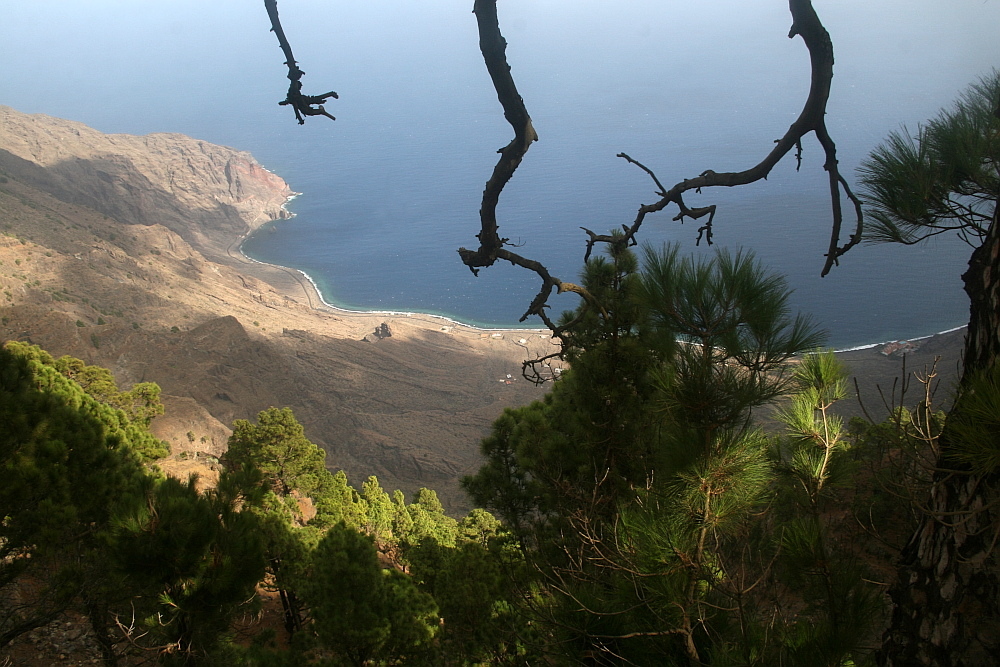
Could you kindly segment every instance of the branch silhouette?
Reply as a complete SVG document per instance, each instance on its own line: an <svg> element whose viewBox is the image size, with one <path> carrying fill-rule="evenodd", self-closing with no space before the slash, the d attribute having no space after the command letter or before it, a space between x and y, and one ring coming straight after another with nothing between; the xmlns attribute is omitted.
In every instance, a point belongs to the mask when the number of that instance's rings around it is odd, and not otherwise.
<svg viewBox="0 0 1000 667"><path fill-rule="evenodd" d="M297 63L293 55L291 47L285 35L279 19L277 7L277 0L264 0L264 4L272 26L271 31L275 33L286 59L285 63L288 68L287 78L291 81L285 100L277 103L282 106L291 106L300 125L304 124L306 116L326 116L332 120L336 120L334 116L327 112L323 105L330 98L339 99L338 94L334 91L315 96L303 94L301 78L305 75L304 71L298 68Z"/></svg>
<svg viewBox="0 0 1000 667"><path fill-rule="evenodd" d="M842 255L861 241L864 221L861 203L839 171L836 146L826 126L825 117L833 74L834 55L832 41L809 0L788 0L792 23L788 38L801 37L808 51L811 65L811 85L802 111L786 132L759 163L740 172L717 172L710 169L666 188L651 169L625 153L617 155L646 172L654 182L659 201L641 206L631 225L622 225L622 233L600 234L582 227L587 236L584 261L589 259L597 243L637 245L636 236L647 215L661 211L672 204L679 207L673 221L708 219L697 230L696 245L703 239L711 246L717 208L715 204L693 208L686 205L683 194L692 190L700 193L703 188L740 186L766 179L775 165L795 148L796 170L802 166L802 138L813 132L823 149L831 199L832 217L830 241L821 275L826 276ZM481 51L506 119L516 134L509 144L498 151L500 157L484 190L480 214L479 249L459 248L459 253L464 264L475 274L499 260L505 260L534 272L541 278L541 288L519 321L536 314L566 348L566 335L576 320L557 326L545 312L552 292L576 291L584 300L584 307L602 311L599 303L583 288L554 277L543 264L510 251L509 239L500 236L496 210L500 195L532 144L538 138L523 100L517 90L506 57L506 42L500 31L495 0L476 0L473 10L478 22ZM855 230L842 246L843 207L842 196L850 200L856 215ZM525 361L523 374L531 381L543 381L538 373L529 374L543 359Z"/></svg>

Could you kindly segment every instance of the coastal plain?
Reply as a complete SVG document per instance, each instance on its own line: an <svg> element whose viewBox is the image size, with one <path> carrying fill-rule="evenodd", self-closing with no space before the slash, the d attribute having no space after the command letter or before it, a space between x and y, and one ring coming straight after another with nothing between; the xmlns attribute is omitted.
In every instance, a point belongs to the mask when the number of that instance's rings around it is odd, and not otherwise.
<svg viewBox="0 0 1000 667"><path fill-rule="evenodd" d="M239 241L267 220L288 217L282 205L294 193L279 177L263 169L249 154L178 135L105 135L76 122L0 109L0 339L31 341L57 356L68 354L111 369L122 388L149 380L161 385L166 414L153 420L153 431L171 444L173 455L160 467L180 475L195 471L211 479L215 460L224 452L233 419L251 419L270 406L291 407L311 440L326 450L330 469L344 469L355 486L376 474L384 488L412 493L421 487L436 489L450 511L468 509L457 480L479 468L478 443L502 409L540 399L545 391L520 378L521 360L553 350L547 331L484 331L432 316L347 312L326 308L310 283L299 272L250 261L238 252Z"/></svg>
<svg viewBox="0 0 1000 667"><path fill-rule="evenodd" d="M345 470L355 487L374 474L386 490L402 489L408 496L421 487L436 489L450 513L469 509L458 480L479 468L478 444L503 409L541 398L547 389L521 379L521 361L556 351L547 330L481 330L427 314L355 313L329 308L301 272L251 261L239 252L240 241L266 221L289 216L283 205L294 192L279 176L266 171L247 153L174 134L106 135L75 122L0 107L0 340L29 340L57 356L68 354L111 369L121 387L151 380L161 385L166 414L153 420L154 433L171 444L172 455L161 467L172 474L198 473L210 482L235 419L252 419L267 406L291 407L311 440L326 450L328 467ZM841 353L873 418L883 417L895 386L937 361L939 393L945 398L956 375L964 332L956 331L907 346L905 370L900 356L886 356L881 346ZM905 402L921 400L919 385L912 378ZM858 400L844 401L847 413L860 414Z"/></svg>

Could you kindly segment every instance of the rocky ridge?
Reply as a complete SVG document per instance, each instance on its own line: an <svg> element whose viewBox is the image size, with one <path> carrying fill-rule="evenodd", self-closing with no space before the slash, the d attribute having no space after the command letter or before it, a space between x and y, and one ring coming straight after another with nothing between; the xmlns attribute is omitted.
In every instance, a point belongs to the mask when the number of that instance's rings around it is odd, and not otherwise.
<svg viewBox="0 0 1000 667"><path fill-rule="evenodd" d="M261 167L249 153L211 144L176 134L153 134L142 136L103 134L80 123L46 116L22 114L8 107L0 106L0 169L17 173L22 181L65 202L84 206L126 225L162 225L208 256L224 255L232 241L269 220L289 217L282 205L293 192L281 178Z"/></svg>
<svg viewBox="0 0 1000 667"><path fill-rule="evenodd" d="M478 468L478 442L504 407L540 398L542 391L522 381L506 384L507 373L519 378L520 361L533 351L552 349L547 333L527 332L497 337L430 317L358 315L323 308L311 285L295 272L251 262L233 250L241 238L264 221L289 215L282 206L293 192L283 180L262 168L249 154L178 135L105 135L81 124L0 107L0 339L30 340L56 355L69 354L111 368L122 387L148 380L162 385L167 414L154 420L154 428L175 450L168 470L212 472L198 463L221 455L233 419L250 419L269 406L291 406L312 440L327 450L329 467L345 469L356 486L375 473L385 487L412 492L421 486L437 489L447 507L459 512L467 508L457 478Z"/></svg>

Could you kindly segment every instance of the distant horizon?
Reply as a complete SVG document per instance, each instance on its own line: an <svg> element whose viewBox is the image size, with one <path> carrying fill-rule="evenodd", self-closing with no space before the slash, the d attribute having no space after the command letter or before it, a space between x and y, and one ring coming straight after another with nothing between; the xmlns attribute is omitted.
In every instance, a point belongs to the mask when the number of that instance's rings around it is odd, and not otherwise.
<svg viewBox="0 0 1000 667"><path fill-rule="evenodd" d="M391 0L337 6L280 1L285 30L305 72L306 92L338 90L341 98L327 106L338 119L312 118L299 127L287 107L276 106L287 88L283 60L263 9L235 1L153 0L144 3L1 0L0 51L13 66L0 83L0 102L21 110L75 120L107 133L177 133L247 151L301 195L291 206L296 218L271 224L247 241L248 255L307 273L327 302L365 311L423 312L501 328L517 321L538 289L537 278L507 266L490 267L474 279L454 250L477 242L479 199L499 147L511 139L478 51L475 23L465 0L430 0L419 5ZM787 2L723 0L704 6L676 6L645 0L625 4L584 1L569 8L556 0L504 0L500 17L513 73L540 135L500 200L500 229L564 279L577 279L583 254L582 225L600 232L632 221L638 206L656 199L648 176L614 156L624 151L648 164L666 184L710 170L744 169L758 160L798 113L808 88L808 59L800 39L789 40ZM716 239L721 247L752 249L765 266L788 277L794 311L812 312L837 348L931 334L968 321L968 305L959 281L970 250L951 237L915 247L863 246L851 250L827 278L818 279L831 221L820 147L809 137L801 173L787 157L763 184L692 195L692 205L717 204ZM837 58L828 119L844 175L855 184L854 167L889 131L927 121L979 76L1000 63L1000 2L913 0L816 2L816 8L832 36ZM645 227L640 237L649 243L681 242L683 252L706 252L694 246L696 226L672 224L666 211ZM565 295L552 301L554 314L577 304Z"/></svg>
<svg viewBox="0 0 1000 667"><path fill-rule="evenodd" d="M338 305L328 302L314 279L307 273L301 270L274 264L267 263L249 256L242 252L242 244L239 251L248 261L291 270L300 274L311 284L320 300L325 307L335 311L356 314L366 314L402 316L420 315L442 320L455 325L486 332L495 331L512 331L551 332L547 327L530 327L520 324L490 326L485 324L459 320L445 314L417 310L409 311L356 309ZM895 338L875 342L859 344L851 347L834 349L834 352L842 352L855 351L877 347L896 342L911 342L929 339L935 336L947 334L967 328L969 324L965 323L951 328L910 338Z"/></svg>

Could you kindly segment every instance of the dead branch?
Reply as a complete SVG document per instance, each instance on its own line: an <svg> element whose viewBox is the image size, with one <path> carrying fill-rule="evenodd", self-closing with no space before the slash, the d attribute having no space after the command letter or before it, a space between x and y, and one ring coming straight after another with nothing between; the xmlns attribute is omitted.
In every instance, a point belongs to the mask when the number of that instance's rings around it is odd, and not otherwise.
<svg viewBox="0 0 1000 667"><path fill-rule="evenodd" d="M271 31L275 33L286 59L285 63L288 69L287 77L291 82L285 99L278 104L282 106L291 106L300 125L305 124L305 116L326 116L332 120L336 118L326 111L323 105L329 98L340 99L335 90L316 96L303 94L301 79L305 74L298 66L292 52L291 47L284 33L279 19L277 7L277 0L264 0L264 4L271 23Z"/></svg>
<svg viewBox="0 0 1000 667"><path fill-rule="evenodd" d="M672 204L679 207L673 221L708 219L698 228L697 245L703 238L711 246L717 205L692 208L686 205L683 194L692 190L700 193L702 188L740 186L766 179L773 167L794 149L797 170L801 165L803 136L814 133L824 152L832 206L831 236L822 275L826 275L844 253L862 240L863 216L861 203L839 171L835 144L824 122L832 80L834 59L832 41L809 0L788 0L793 23L787 37L801 37L809 53L811 65L811 86L802 110L785 134L759 163L741 172L704 171L695 178L685 179L668 189L650 168L624 153L617 155L646 172L654 182L659 201L641 207L631 225L622 225L622 233L599 234L582 227L588 237L584 259L586 263L597 243L630 246L637 245L636 236L647 215L661 211ZM506 119L516 134L509 144L498 151L500 157L484 190L480 214L479 248L475 250L459 248L462 261L477 276L480 268L490 266L500 259L535 272L543 284L519 321L536 314L565 348L570 344L567 334L585 311L592 308L606 315L600 305L586 290L552 276L543 264L511 251L509 239L500 236L496 210L501 192L512 177L533 142L538 138L523 100L518 92L506 59L506 42L500 31L495 0L475 0L474 11L478 23L481 51ZM545 313L554 289L558 293L573 291L583 296L584 305L575 321L558 326ZM856 216L855 232L840 246L843 217L842 194L853 204ZM546 381L536 367L543 359L525 361L522 373L526 379L538 383Z"/></svg>
<svg viewBox="0 0 1000 667"><path fill-rule="evenodd" d="M518 92L506 59L506 42L500 31L495 0L476 0L473 11L477 19L481 51L506 119L516 134L508 145L498 150L500 157L484 189L480 213L481 230L477 235L479 248L474 251L463 247L458 250L463 263L477 276L480 268L491 266L498 260L504 260L536 273L543 282L538 293L520 319L522 322L532 315L538 316L557 338L565 343L562 337L567 326L559 327L547 315L548 300L554 289L558 292L572 291L581 295L588 304L595 305L596 301L585 289L552 276L544 265L510 250L510 240L500 236L496 213L500 195L518 167L531 145L538 138L523 100ZM545 381L541 374L534 372L535 364L526 364L523 369L525 379L539 384Z"/></svg>
<svg viewBox="0 0 1000 667"><path fill-rule="evenodd" d="M584 261L589 259L597 243L633 246L637 244L636 236L647 215L661 211L672 204L679 207L673 221L708 219L698 229L697 244L703 239L711 246L716 205L692 208L685 204L684 193L719 186L731 187L749 184L766 178L776 164L794 149L798 169L801 165L802 138L811 132L815 135L825 154L824 168L828 174L832 211L831 237L822 274L826 275L842 255L861 240L863 221L861 203L839 171L835 144L824 122L833 73L834 59L832 41L809 0L788 0L792 23L788 38L801 37L809 53L811 65L811 86L803 109L784 135L758 164L739 172L704 171L695 178L685 179L668 189L650 168L624 153L617 155L646 172L654 182L659 201L641 207L631 225L622 225L622 233L599 234L582 227L588 237ZM532 144L538 138L523 100L518 92L506 59L506 42L500 31L495 0L476 0L474 7L479 29L481 51L506 119L516 134L509 144L499 150L500 157L484 190L480 214L479 248L475 250L458 249L463 262L474 274L501 259L536 273L542 281L542 286L519 321L536 314L566 348L566 335L573 323L559 327L547 316L548 300L553 292L573 291L583 296L585 309L603 310L593 297L583 289L552 276L543 264L510 251L510 240L500 236L496 210L500 195ZM839 245L843 221L842 194L853 204L856 216L855 230L846 243ZM536 367L543 359L525 362L523 373L525 378L538 383L544 381Z"/></svg>
<svg viewBox="0 0 1000 667"><path fill-rule="evenodd" d="M794 22L787 37L801 36L808 50L811 63L811 87L803 109L784 135L758 164L739 172L716 172L708 169L696 177L683 180L669 189L664 188L651 169L622 152L618 156L646 171L655 181L660 201L642 206L631 226L624 226L623 242L635 245L635 236L647 216L675 203L680 211L672 220L682 222L686 218L697 219L707 214L710 218L698 231L698 243L703 236L711 246L715 205L692 209L685 205L682 194L692 190L699 192L704 188L724 186L731 187L750 184L766 178L775 165L795 148L797 165L801 164L802 138L812 131L826 154L824 168L828 173L832 210L831 240L821 275L825 276L838 261L839 257L861 241L863 222L861 203L839 171L835 142L830 136L825 123L825 117L833 73L834 56L832 42L809 0L789 0L789 8ZM854 206L857 220L855 231L843 246L839 245L843 220L841 190ZM589 257L594 244L616 242L611 235L598 235L588 232L590 236L585 257Z"/></svg>
<svg viewBox="0 0 1000 667"><path fill-rule="evenodd" d="M560 292L571 291L580 294L588 303L596 304L594 298L582 287L562 281L549 273L548 269L539 262L522 256L509 250L513 246L508 238L500 237L496 213L500 195L518 167L531 145L538 137L523 100L517 90L506 59L506 42L500 31L495 0L476 0L474 10L479 28L480 48L506 118L516 134L509 144L498 151L500 157L485 187L480 211L481 231L477 234L480 244L477 250L462 248L458 251L464 264L477 276L480 268L491 266L499 259L534 272L542 279L542 287L520 319L524 321L531 315L537 315L558 336L561 330L548 318L544 310L553 290Z"/></svg>

